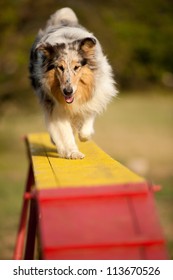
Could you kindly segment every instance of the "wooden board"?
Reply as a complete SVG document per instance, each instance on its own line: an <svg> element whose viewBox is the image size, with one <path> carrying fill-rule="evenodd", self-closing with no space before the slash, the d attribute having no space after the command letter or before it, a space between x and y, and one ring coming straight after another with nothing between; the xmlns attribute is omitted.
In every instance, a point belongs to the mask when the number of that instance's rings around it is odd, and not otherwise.
<svg viewBox="0 0 173 280"><path fill-rule="evenodd" d="M118 162L114 160L99 148L95 143L91 141L86 143L79 143L79 149L87 156L81 160L71 160L59 158L56 148L51 142L48 134L44 133L40 134L30 134L27 136L29 148L31 155L31 160L33 165L34 177L35 177L36 189L40 189L68 187L81 187L107 185L123 184L128 183L136 183L144 182L145 180L122 165Z"/></svg>

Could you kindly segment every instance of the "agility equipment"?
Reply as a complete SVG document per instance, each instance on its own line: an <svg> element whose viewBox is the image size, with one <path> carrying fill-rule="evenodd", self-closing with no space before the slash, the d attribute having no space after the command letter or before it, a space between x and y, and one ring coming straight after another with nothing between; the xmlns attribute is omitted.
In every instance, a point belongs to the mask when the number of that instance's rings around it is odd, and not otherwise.
<svg viewBox="0 0 173 280"><path fill-rule="evenodd" d="M23 203L14 254L14 259L33 259L37 258L41 259L74 260L94 259L98 260L105 259L113 260L120 259L168 259L165 241L155 206L154 193L158 188L150 183L110 157L93 142L79 143L79 148L87 156L81 160L70 160L59 158L55 147L51 142L48 133L40 133L38 134L30 134L25 138L27 147L29 163L29 168L25 191L24 192Z"/></svg>

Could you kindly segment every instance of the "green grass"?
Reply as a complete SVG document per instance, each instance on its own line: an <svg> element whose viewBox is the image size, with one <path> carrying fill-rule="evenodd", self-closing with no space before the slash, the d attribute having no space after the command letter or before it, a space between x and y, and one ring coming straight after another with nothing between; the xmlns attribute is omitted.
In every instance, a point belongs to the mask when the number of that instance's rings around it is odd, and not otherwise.
<svg viewBox="0 0 173 280"><path fill-rule="evenodd" d="M156 194L156 203L160 217L160 219L167 242L171 259L173 259L173 203L173 128L173 96L164 94L166 93L158 94L153 92L151 95L145 93L122 95L119 96L118 100L110 105L109 110L96 122L96 134L94 138L97 143L114 158L118 160L130 168L154 183L163 186L160 192Z"/></svg>
<svg viewBox="0 0 173 280"><path fill-rule="evenodd" d="M19 214L21 209L23 192L26 178L28 165L24 143L22 139L25 134L34 131L40 131L44 129L44 126L42 122L42 116L38 107L38 111L32 110L32 112L25 112L24 108L19 108L14 105L10 104L3 109L3 115L0 121L0 132L1 136L0 145L0 226L1 224L0 231L0 259L10 259L12 258L19 220Z"/></svg>
<svg viewBox="0 0 173 280"><path fill-rule="evenodd" d="M121 94L109 107L107 111L97 119L95 127L96 132L94 138L97 144L101 147L113 157L135 171L156 183L162 186L162 191L156 194L156 203L167 242L171 258L173 259L173 238L172 234L173 230L173 208L172 204L173 198L173 173L172 169L173 163L173 133L172 129L173 125L173 97L164 93L160 94L155 93L149 94L150 93L134 94L130 93L126 95ZM10 259L12 258L19 219L19 214L21 209L22 197L27 171L28 164L24 144L22 140L22 136L30 132L36 132L44 130L44 123L42 119L42 113L37 105L32 108L23 108L10 104L2 107L2 112L0 122L0 132L1 136L0 145L0 227L0 259Z"/></svg>

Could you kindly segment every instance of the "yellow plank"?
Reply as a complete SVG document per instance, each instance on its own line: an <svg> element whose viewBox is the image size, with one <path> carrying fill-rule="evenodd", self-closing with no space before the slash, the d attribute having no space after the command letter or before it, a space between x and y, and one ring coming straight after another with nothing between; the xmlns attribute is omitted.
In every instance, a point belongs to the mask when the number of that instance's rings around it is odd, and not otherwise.
<svg viewBox="0 0 173 280"><path fill-rule="evenodd" d="M45 133L39 134L29 134L28 139L31 151L32 161L34 169L34 173L36 184L37 189L47 188L68 187L92 186L107 185L114 184L144 182L145 180L128 169L118 162L114 160L99 148L95 143L91 141L86 143L78 143L80 150L87 156L81 160L70 160L59 158L57 153L56 148L50 141L49 135Z"/></svg>
<svg viewBox="0 0 173 280"><path fill-rule="evenodd" d="M56 186L57 184L56 178L55 177L52 171L52 169L50 165L49 158L48 158L46 153L45 148L42 142L42 134L31 134L27 137L29 144L29 149L30 151L33 168L36 185L39 189L40 188L48 186Z"/></svg>

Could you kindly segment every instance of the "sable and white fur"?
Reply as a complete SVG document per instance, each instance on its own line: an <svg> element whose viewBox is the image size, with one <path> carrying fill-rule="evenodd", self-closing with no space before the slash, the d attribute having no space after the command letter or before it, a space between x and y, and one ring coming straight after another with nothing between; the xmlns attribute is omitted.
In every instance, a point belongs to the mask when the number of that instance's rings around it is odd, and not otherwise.
<svg viewBox="0 0 173 280"><path fill-rule="evenodd" d="M96 115L100 114L116 93L115 83L113 79L112 69L103 53L99 42L94 35L78 24L78 20L74 12L69 8L64 8L59 10L54 14L49 19L44 30L40 30L32 47L30 58L30 78L43 107L47 126L51 138L57 148L58 153L60 157L71 159L83 158L85 156L78 149L75 139L75 133L77 132L80 140L83 141L89 140L94 132L93 126Z"/></svg>

